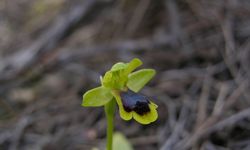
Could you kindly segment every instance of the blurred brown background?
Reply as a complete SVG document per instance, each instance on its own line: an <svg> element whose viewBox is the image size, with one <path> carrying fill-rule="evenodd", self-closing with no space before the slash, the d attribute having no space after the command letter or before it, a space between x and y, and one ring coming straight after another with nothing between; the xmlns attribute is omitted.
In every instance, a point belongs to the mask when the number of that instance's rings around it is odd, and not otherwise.
<svg viewBox="0 0 250 150"><path fill-rule="evenodd" d="M141 92L146 95L153 97L158 105L159 119L150 125L143 126L134 121L124 122L117 113L115 120L115 130L123 132L132 144L135 150L215 150L250 150L250 95L249 91L250 69L250 0L67 0L0 0L0 150L89 150L96 146L103 150L105 143L105 131L106 123L103 108L81 108L82 95L85 91L99 85L99 77L116 62L121 61L127 62L135 57L142 59L145 67L156 69L157 75Z"/></svg>

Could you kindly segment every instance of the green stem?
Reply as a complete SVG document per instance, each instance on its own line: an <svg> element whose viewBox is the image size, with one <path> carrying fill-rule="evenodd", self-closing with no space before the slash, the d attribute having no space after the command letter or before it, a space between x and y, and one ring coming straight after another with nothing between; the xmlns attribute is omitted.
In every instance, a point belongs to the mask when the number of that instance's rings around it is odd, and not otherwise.
<svg viewBox="0 0 250 150"><path fill-rule="evenodd" d="M114 126L113 121L115 110L115 101L113 98L110 102L105 105L105 110L107 121L107 144L106 146L107 150L112 150L113 136L113 130Z"/></svg>

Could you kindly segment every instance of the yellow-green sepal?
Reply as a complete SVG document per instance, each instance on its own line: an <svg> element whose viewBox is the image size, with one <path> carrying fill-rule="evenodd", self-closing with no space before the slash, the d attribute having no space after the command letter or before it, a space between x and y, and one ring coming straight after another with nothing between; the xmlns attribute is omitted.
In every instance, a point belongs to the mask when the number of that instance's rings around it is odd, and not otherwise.
<svg viewBox="0 0 250 150"><path fill-rule="evenodd" d="M88 91L83 95L82 106L87 107L95 107L102 106L109 102L113 97L112 93L111 95L111 90L102 86L95 88Z"/></svg>

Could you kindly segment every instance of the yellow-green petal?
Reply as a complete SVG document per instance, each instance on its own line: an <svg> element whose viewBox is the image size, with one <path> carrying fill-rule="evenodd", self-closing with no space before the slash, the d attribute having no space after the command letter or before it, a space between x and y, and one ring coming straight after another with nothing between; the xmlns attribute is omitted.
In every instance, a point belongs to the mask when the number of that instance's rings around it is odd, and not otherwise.
<svg viewBox="0 0 250 150"><path fill-rule="evenodd" d="M126 64L122 62L120 62L116 63L116 64L112 66L111 71L116 71L123 70L127 68L127 64Z"/></svg>
<svg viewBox="0 0 250 150"><path fill-rule="evenodd" d="M142 124L148 124L153 122L156 121L157 117L158 119L158 114L156 109L157 109L158 106L152 102L150 102L149 105L150 111L147 113L143 115L140 115L133 111L133 118L138 122Z"/></svg>
<svg viewBox="0 0 250 150"><path fill-rule="evenodd" d="M127 75L133 71L138 67L142 65L142 61L140 59L136 58L134 58L134 59L130 61L127 65L126 72Z"/></svg>
<svg viewBox="0 0 250 150"><path fill-rule="evenodd" d="M135 92L137 92L142 89L145 85L147 83L152 79L156 72L154 71L156 70L150 69L141 69L141 70L134 72L130 74L129 75L127 85L129 89Z"/></svg>

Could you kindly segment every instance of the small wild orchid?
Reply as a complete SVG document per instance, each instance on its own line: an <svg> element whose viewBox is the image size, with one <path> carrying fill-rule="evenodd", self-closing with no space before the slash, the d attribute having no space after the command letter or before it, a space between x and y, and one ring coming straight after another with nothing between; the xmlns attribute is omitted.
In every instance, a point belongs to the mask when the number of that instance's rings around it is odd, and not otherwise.
<svg viewBox="0 0 250 150"><path fill-rule="evenodd" d="M82 106L91 107L105 106L105 110L108 122L108 130L107 128L108 136L108 140L107 149L111 150L112 148L113 118L115 109L115 101L118 105L119 109L119 113L122 119L126 120L130 120L133 118L138 122L142 124L148 124L155 121L158 117L157 109L157 105L151 101L148 97L138 93L145 85L146 83L150 81L155 74L155 70L151 69L143 69L133 72L136 68L142 65L142 61L136 58L131 61L127 63L120 62L113 65L111 69L105 73L104 78L100 77L101 82L101 86L88 91L83 95L83 99Z"/></svg>

